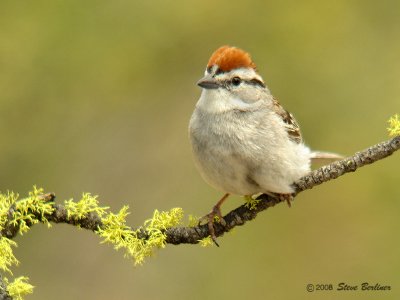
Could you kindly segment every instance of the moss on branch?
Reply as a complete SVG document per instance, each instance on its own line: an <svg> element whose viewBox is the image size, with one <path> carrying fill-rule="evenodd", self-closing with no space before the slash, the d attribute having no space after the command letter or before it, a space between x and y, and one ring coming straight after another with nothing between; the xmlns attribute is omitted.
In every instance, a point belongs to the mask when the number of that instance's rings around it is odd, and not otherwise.
<svg viewBox="0 0 400 300"><path fill-rule="evenodd" d="M126 218L129 213L128 206L123 206L118 213L110 212L109 207L100 206L97 197L85 192L79 201L67 200L62 203L55 203L55 195L51 193L44 193L43 189L34 187L26 198L20 199L18 194L12 192L0 193L0 271L13 275L10 268L19 264L11 248L18 246L12 239L18 234L26 234L34 224L42 223L50 227L52 223L65 223L96 232L101 238L103 243L111 243L115 249L123 249L126 257L133 259L135 264L142 264L145 258L151 256L156 248L165 248L167 243L174 244L186 243L207 246L213 244L207 225L198 225L194 216L189 216L189 226L179 226L183 217L183 212L181 208L174 208L167 212L154 211L152 218L146 220L140 228L135 229L126 224ZM360 167L373 163L390 155L400 149L400 118L396 115L389 119L388 133L394 138L368 148L340 161L322 167L299 179L294 185L296 192L294 196L301 192L350 172L354 172ZM221 236L235 227L240 226L253 219L262 211L281 202L283 200L263 193L256 199L246 198L244 204L228 213L224 218L224 226L219 222L214 223L216 236ZM0 276L0 299L22 299L24 295L32 293L33 286L29 284L27 276L16 278L10 283L8 278Z"/></svg>

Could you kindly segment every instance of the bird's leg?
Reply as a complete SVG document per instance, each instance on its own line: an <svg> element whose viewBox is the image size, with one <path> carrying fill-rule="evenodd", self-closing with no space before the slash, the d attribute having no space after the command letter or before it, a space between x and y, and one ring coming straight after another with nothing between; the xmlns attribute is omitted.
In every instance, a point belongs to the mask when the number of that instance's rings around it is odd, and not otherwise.
<svg viewBox="0 0 400 300"><path fill-rule="evenodd" d="M215 229L214 228L215 217L218 217L218 222L225 227L226 223L221 213L221 206L226 199L228 198L229 194L230 193L226 193L213 207L211 212L200 219L199 224L202 220L206 220L208 225L209 232L210 234L212 239L217 246L219 246L217 242L216 241Z"/></svg>

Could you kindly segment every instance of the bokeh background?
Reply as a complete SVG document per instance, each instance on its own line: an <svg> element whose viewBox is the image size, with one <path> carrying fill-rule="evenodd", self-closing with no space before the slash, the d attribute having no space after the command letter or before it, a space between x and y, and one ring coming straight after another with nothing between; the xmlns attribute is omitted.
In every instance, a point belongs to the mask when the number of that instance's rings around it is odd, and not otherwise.
<svg viewBox="0 0 400 300"><path fill-rule="evenodd" d="M154 209L165 210L181 206L186 214L205 215L222 194L203 182L194 166L187 136L187 124L201 90L194 84L201 77L210 54L222 44L236 45L250 52L273 93L299 121L307 144L316 149L350 154L386 139L387 118L400 110L400 1L394 1L181 1L77 1L48 0L26 1L1 0L0 6L0 191L13 190L24 196L34 184L56 193L59 201L72 198L78 199L84 191L99 195L100 202L116 211L126 204L131 205L130 225L137 226L152 215ZM19 246L15 253L21 262L14 275L27 275L36 287L30 299L335 299L394 299L400 297L399 179L400 154L298 195L291 209L280 205L259 215L256 220L219 239L221 247L203 248L191 245L169 246L139 268L109 245L99 245L99 238L92 233L65 225L56 225L49 230L40 225L16 240ZM306 292L306 284L341 283L356 285L366 282L392 286L391 292ZM241 198L233 196L223 208L225 212L241 204Z"/></svg>

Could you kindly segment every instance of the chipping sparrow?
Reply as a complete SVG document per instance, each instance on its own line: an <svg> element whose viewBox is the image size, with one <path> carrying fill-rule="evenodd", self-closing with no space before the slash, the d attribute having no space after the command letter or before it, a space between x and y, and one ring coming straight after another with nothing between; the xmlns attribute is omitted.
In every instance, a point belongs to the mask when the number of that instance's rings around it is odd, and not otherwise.
<svg viewBox="0 0 400 300"><path fill-rule="evenodd" d="M292 185L295 181L310 172L310 165L311 159L323 158L330 159L336 159L340 157L331 153L312 152L303 143L298 124L292 115L284 109L272 95L262 79L248 53L236 47L224 46L215 51L210 58L203 78L197 83L203 90L197 103L189 124L189 133L196 164L205 180L214 187L226 193L224 197L215 205L212 212L208 215L210 233L215 241L215 236L212 222L217 214L221 219L220 205L231 194L249 196L261 193L289 196L294 192Z"/></svg>

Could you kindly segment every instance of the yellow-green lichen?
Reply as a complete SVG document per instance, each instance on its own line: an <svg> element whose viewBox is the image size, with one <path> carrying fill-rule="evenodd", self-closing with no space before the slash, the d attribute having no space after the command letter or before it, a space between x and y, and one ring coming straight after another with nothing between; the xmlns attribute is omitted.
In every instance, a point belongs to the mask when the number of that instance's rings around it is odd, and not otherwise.
<svg viewBox="0 0 400 300"><path fill-rule="evenodd" d="M30 280L26 277L22 276L15 279L14 280L14 281L9 283L7 278L4 278L5 284L7 285L7 289L8 293L13 299L18 300L23 300L23 297L29 294L32 294L34 286L28 283L27 281Z"/></svg>
<svg viewBox="0 0 400 300"><path fill-rule="evenodd" d="M250 196L246 196L244 197L245 203L245 207L246 207L251 210L255 210L256 209L258 204L259 204L261 200L254 199Z"/></svg>
<svg viewBox="0 0 400 300"><path fill-rule="evenodd" d="M12 249L12 247L16 247L17 243L7 238L1 236L0 241L0 269L7 272L12 273L9 267L13 265L18 265L18 261L14 255Z"/></svg>
<svg viewBox="0 0 400 300"><path fill-rule="evenodd" d="M219 216L217 215L216 214L213 218L215 223L220 223L220 221L221 221Z"/></svg>
<svg viewBox="0 0 400 300"><path fill-rule="evenodd" d="M15 203L19 196L17 194L8 191L6 194L0 193L0 229L3 229L8 217L8 212L10 209L11 205Z"/></svg>
<svg viewBox="0 0 400 300"><path fill-rule="evenodd" d="M399 136L400 134L400 119L398 114L396 114L393 116L388 120L389 126L387 129L389 133L389 136Z"/></svg>
<svg viewBox="0 0 400 300"><path fill-rule="evenodd" d="M115 249L126 248L130 241L133 237L133 233L130 227L126 225L126 218L129 213L128 210L129 206L124 206L117 214L111 213L113 212L108 212L102 219L103 227L98 229L98 233L103 239L102 244L107 242L113 244Z"/></svg>
<svg viewBox="0 0 400 300"><path fill-rule="evenodd" d="M147 220L144 222L144 226L149 230L153 229L166 229L177 225L181 222L183 215L183 210L180 208L172 208L170 211L166 212L160 212L157 210L154 211L153 216L152 218Z"/></svg>
<svg viewBox="0 0 400 300"><path fill-rule="evenodd" d="M188 217L188 227L194 227L198 225L200 220L201 219L195 216L190 214Z"/></svg>
<svg viewBox="0 0 400 300"><path fill-rule="evenodd" d="M46 217L46 215L52 214L54 210L53 204L48 202L44 201L42 197L43 193L43 188L37 188L34 185L33 191L29 192L29 197L19 200L15 202L15 210L9 223L16 226L19 226L19 233L21 234L26 233L29 229L31 225L36 224L40 222L45 224L49 227L51 226Z"/></svg>
<svg viewBox="0 0 400 300"><path fill-rule="evenodd" d="M10 223L20 227L19 232L22 233L29 230L28 221L31 225L39 222L38 218L44 223L48 222L44 215L52 212L51 205L46 204L40 197L44 190L34 187L32 192L29 193L29 197L18 201L18 194L12 192L0 193L0 229L3 229L9 217L9 212L12 207L13 212L9 221ZM0 237L0 269L5 272L12 274L10 267L19 264L19 262L13 254L12 247L16 247L17 243L5 237ZM27 283L28 277L19 277L10 282L7 277L3 277L8 293L13 299L22 300L25 295L32 293L33 286Z"/></svg>
<svg viewBox="0 0 400 300"><path fill-rule="evenodd" d="M129 214L127 206L122 207L120 211L116 214L108 211L108 207L99 207L97 197L89 194L84 194L81 200L77 202L69 200L64 203L68 213L68 218L79 219L86 217L89 213L93 212L98 214L101 220L102 226L95 231L103 238L102 243L111 243L116 250L121 249L125 249L125 256L132 258L136 264L141 264L145 258L151 256L155 248L161 248L165 247L165 242L166 238L164 231L169 228L179 224L183 216L183 211L179 208L174 208L167 212L161 212L155 210L152 218L145 221L143 227L135 231L126 224L126 218Z"/></svg>
<svg viewBox="0 0 400 300"><path fill-rule="evenodd" d="M212 236L208 236L200 240L198 240L198 241L201 247L206 247L215 245L214 244L214 243L211 237Z"/></svg>
<svg viewBox="0 0 400 300"><path fill-rule="evenodd" d="M109 207L100 207L97 198L99 196L93 196L89 193L84 193L80 201L75 202L71 199L65 201L65 207L67 210L67 215L69 219L74 219L78 220L84 218L88 214L92 212L97 213L101 218L106 212Z"/></svg>
<svg viewBox="0 0 400 300"><path fill-rule="evenodd" d="M142 264L145 258L151 256L155 248L161 248L165 247L166 236L164 232L166 229L177 225L180 223L183 216L183 212L181 208L174 208L167 212L160 212L156 209L152 218L145 221L143 227L133 232L130 227L126 225L126 218L129 213L127 206L124 206L118 214L108 213L102 218L103 226L98 230L98 234L104 238L103 242L108 242L113 244L115 249L125 248L126 252L125 255L134 259L135 264ZM144 234L147 238L143 238Z"/></svg>
<svg viewBox="0 0 400 300"><path fill-rule="evenodd" d="M126 223L126 218L129 214L128 210L128 206L124 206L117 214L108 211L109 207L100 207L96 197L86 192L78 202L71 200L65 201L65 207L67 211L68 219L79 220L86 217L91 213L97 214L101 221L101 228L98 228L96 232L103 238L103 243L112 243L115 249L123 248L125 251L125 255L133 259L136 265L143 263L144 259L152 255L155 249L165 247L166 243L166 239L165 230L174 226L179 225L183 216L183 212L181 208L174 208L166 212L154 211L153 217L145 221L143 226L134 232ZM54 204L46 199L43 193L43 189L34 187L27 198L18 200L18 195L11 192L0 194L0 230L2 230L8 223L17 227L20 234L27 232L32 225L40 222L50 226L47 216L51 215L54 211ZM12 251L12 247L18 246L15 242L3 236L0 240L0 270L11 273L10 267L19 263L15 257ZM8 293L15 299L22 299L23 296L32 292L33 286L27 283L27 277L20 277L9 283L5 277ZM206 239L200 243L204 246L208 243ZM196 219L192 217L192 223ZM10 217L10 210L12 213Z"/></svg>

